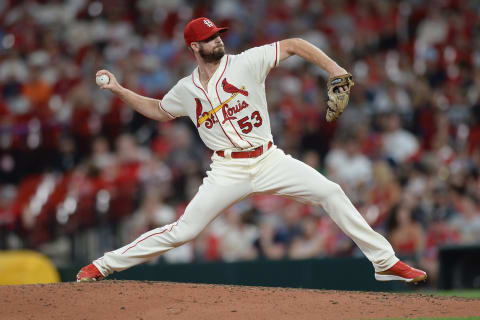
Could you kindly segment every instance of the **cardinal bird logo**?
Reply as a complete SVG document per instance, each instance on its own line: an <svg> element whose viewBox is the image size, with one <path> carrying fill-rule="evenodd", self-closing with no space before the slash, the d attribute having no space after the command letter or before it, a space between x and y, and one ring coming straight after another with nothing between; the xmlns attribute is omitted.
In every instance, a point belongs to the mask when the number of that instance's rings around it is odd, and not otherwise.
<svg viewBox="0 0 480 320"><path fill-rule="evenodd" d="M196 112L197 124L197 128L200 127L200 124L198 120L202 115L203 109L200 99L196 98L195 97L196 107Z"/></svg>
<svg viewBox="0 0 480 320"><path fill-rule="evenodd" d="M239 93L245 96L248 96L248 91L241 89L238 88L231 84L227 82L226 78L224 78L222 82L222 86L225 92L233 94L238 93Z"/></svg>

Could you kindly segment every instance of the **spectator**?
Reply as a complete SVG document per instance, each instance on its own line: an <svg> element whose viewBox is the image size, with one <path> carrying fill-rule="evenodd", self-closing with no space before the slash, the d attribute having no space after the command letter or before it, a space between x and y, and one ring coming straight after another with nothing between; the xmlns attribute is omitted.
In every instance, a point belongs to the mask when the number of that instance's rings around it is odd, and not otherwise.
<svg viewBox="0 0 480 320"><path fill-rule="evenodd" d="M258 230L256 226L246 222L250 218L248 212L243 212L234 207L226 215L226 227L220 241L220 246L221 256L223 260L232 262L234 261L251 260L257 257L257 251L255 250L254 243L258 236Z"/></svg>
<svg viewBox="0 0 480 320"><path fill-rule="evenodd" d="M419 150L418 140L409 132L402 128L401 124L401 120L398 114L394 113L383 114L381 118L381 124L383 129L382 142L382 146L385 157L391 160L396 164L402 164L412 159Z"/></svg>
<svg viewBox="0 0 480 320"><path fill-rule="evenodd" d="M465 244L471 244L480 243L480 212L478 202L472 197L467 195L461 197L458 210L456 215L451 218L450 223L453 229L457 231L460 236L460 241Z"/></svg>
<svg viewBox="0 0 480 320"><path fill-rule="evenodd" d="M330 218L326 217L321 217L320 230L318 231L324 235L324 246L327 256L351 256L356 248L352 240L341 230L338 227Z"/></svg>
<svg viewBox="0 0 480 320"><path fill-rule="evenodd" d="M317 219L312 216L308 216L302 220L301 225L302 232L301 235L294 237L292 240L289 252L289 258L294 259L305 259L323 256L325 254L324 245L324 240L322 234L318 232L317 225Z"/></svg>
<svg viewBox="0 0 480 320"><path fill-rule="evenodd" d="M367 205L366 204L368 213L365 217L372 226L377 227L381 225L385 220L395 204L399 202L401 194L401 188L390 166L385 162L381 161L376 163L373 167L374 184L369 191Z"/></svg>
<svg viewBox="0 0 480 320"><path fill-rule="evenodd" d="M169 224L175 221L176 215L173 208L163 202L162 197L156 189L149 189L146 193L138 210L133 213L129 221L125 223L126 230L122 241L132 241L146 231Z"/></svg>
<svg viewBox="0 0 480 320"><path fill-rule="evenodd" d="M115 143L116 147L116 158L120 164L124 163L126 164L131 163L135 163L144 161L150 157L148 150L139 146L132 135L128 134L123 134L117 138Z"/></svg>
<svg viewBox="0 0 480 320"><path fill-rule="evenodd" d="M402 203L393 207L387 223L388 238L396 253L400 256L416 259L422 256L425 245L425 234L422 227L419 222L414 219L412 208L407 204Z"/></svg>
<svg viewBox="0 0 480 320"><path fill-rule="evenodd" d="M367 184L371 182L372 176L372 166L371 162L367 157L360 153L360 146L356 138L350 135L341 139L335 148L327 154L325 161L327 170L327 175L333 180L345 186L346 191L352 198L353 202L360 197L359 193Z"/></svg>
<svg viewBox="0 0 480 320"><path fill-rule="evenodd" d="M430 221L427 232L426 241L426 247L425 254L419 262L419 265L427 271L433 283L435 283L438 277L438 270L439 266L438 261L438 247L445 245L451 245L458 244L460 240L459 234L453 230L453 228L448 224L446 219L441 219L439 216Z"/></svg>
<svg viewBox="0 0 480 320"><path fill-rule="evenodd" d="M91 161L91 166L98 170L101 170L110 166L113 165L116 160L114 156L110 151L109 142L102 136L94 138L92 145L92 153L90 161Z"/></svg>
<svg viewBox="0 0 480 320"><path fill-rule="evenodd" d="M275 228L275 222L271 219L264 219L259 226L259 238L255 242L255 246L258 252L258 257L267 259L276 260L284 258L286 256L288 240L285 235Z"/></svg>

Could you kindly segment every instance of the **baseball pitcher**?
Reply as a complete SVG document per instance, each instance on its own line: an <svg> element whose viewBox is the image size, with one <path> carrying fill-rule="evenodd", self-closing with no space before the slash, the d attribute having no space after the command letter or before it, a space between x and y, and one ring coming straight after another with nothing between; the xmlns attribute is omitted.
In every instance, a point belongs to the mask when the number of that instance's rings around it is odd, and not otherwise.
<svg viewBox="0 0 480 320"><path fill-rule="evenodd" d="M297 55L329 72L327 121L334 121L345 110L353 83L352 76L339 66L322 51L308 42L298 38L288 39L249 49L237 55L226 55L221 35L228 28L218 28L210 19L202 17L189 22L184 29L185 44L195 57L198 65L192 73L179 81L161 100L141 96L121 86L113 74L106 70L97 71L97 76L108 75L109 83L100 83L101 89L108 89L146 117L160 121L167 121L184 116L189 117L196 127L202 140L208 148L214 151L210 168L201 186L181 217L176 222L150 231L123 247L105 254L80 270L76 281L93 281L100 280L116 271L121 271L144 262L193 239L215 218L233 204L256 193L267 193L295 198L299 201L322 207L339 227L353 240L372 263L375 271L375 278L380 281L399 280L409 282L418 282L426 279L426 273L408 266L397 258L389 242L371 228L352 204L340 187L309 166L287 155L273 143L265 90L265 80L270 70L292 55Z"/></svg>

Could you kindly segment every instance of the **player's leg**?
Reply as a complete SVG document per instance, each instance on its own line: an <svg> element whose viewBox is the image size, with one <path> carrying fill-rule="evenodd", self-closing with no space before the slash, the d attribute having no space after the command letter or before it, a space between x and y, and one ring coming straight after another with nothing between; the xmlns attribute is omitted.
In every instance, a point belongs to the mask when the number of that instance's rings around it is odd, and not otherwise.
<svg viewBox="0 0 480 320"><path fill-rule="evenodd" d="M388 270L399 262L389 242L381 235L373 230L364 219L345 194L339 185L329 180L317 171L304 163L289 156L277 149L259 165L254 181L255 192L269 192L275 194L292 197L300 201L315 205L321 205L332 219L359 247L366 256L373 264L376 272Z"/></svg>
<svg viewBox="0 0 480 320"><path fill-rule="evenodd" d="M249 195L251 191L251 185L249 181L232 184L226 186L217 184L210 177L205 179L203 184L195 196L187 207L183 215L174 223L155 229L143 234L134 241L119 249L107 253L102 257L92 262L104 277L116 271L121 271L144 262L161 254L171 249L179 246L193 239L219 214L225 210L234 203Z"/></svg>

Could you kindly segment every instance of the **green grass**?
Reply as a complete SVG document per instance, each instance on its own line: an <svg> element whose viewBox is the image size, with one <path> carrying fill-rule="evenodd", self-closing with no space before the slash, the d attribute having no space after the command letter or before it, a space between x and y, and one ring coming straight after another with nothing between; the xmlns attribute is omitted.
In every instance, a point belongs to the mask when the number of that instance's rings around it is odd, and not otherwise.
<svg viewBox="0 0 480 320"><path fill-rule="evenodd" d="M444 296L459 297L472 298L476 298L480 299L480 290L429 290L427 291L418 291L419 294L430 294L438 296ZM476 318L480 320L480 317Z"/></svg>
<svg viewBox="0 0 480 320"><path fill-rule="evenodd" d="M480 299L480 290L423 290L425 291L407 292L410 294L414 294L414 293L430 295L438 296L451 297L456 297L473 298ZM480 320L480 316L476 316L472 317L460 317L438 318L388 318L383 320L443 320Z"/></svg>
<svg viewBox="0 0 480 320"><path fill-rule="evenodd" d="M464 317L462 318L403 318L387 319L383 319L386 320L424 320L479 320L480 318L480 317Z"/></svg>

